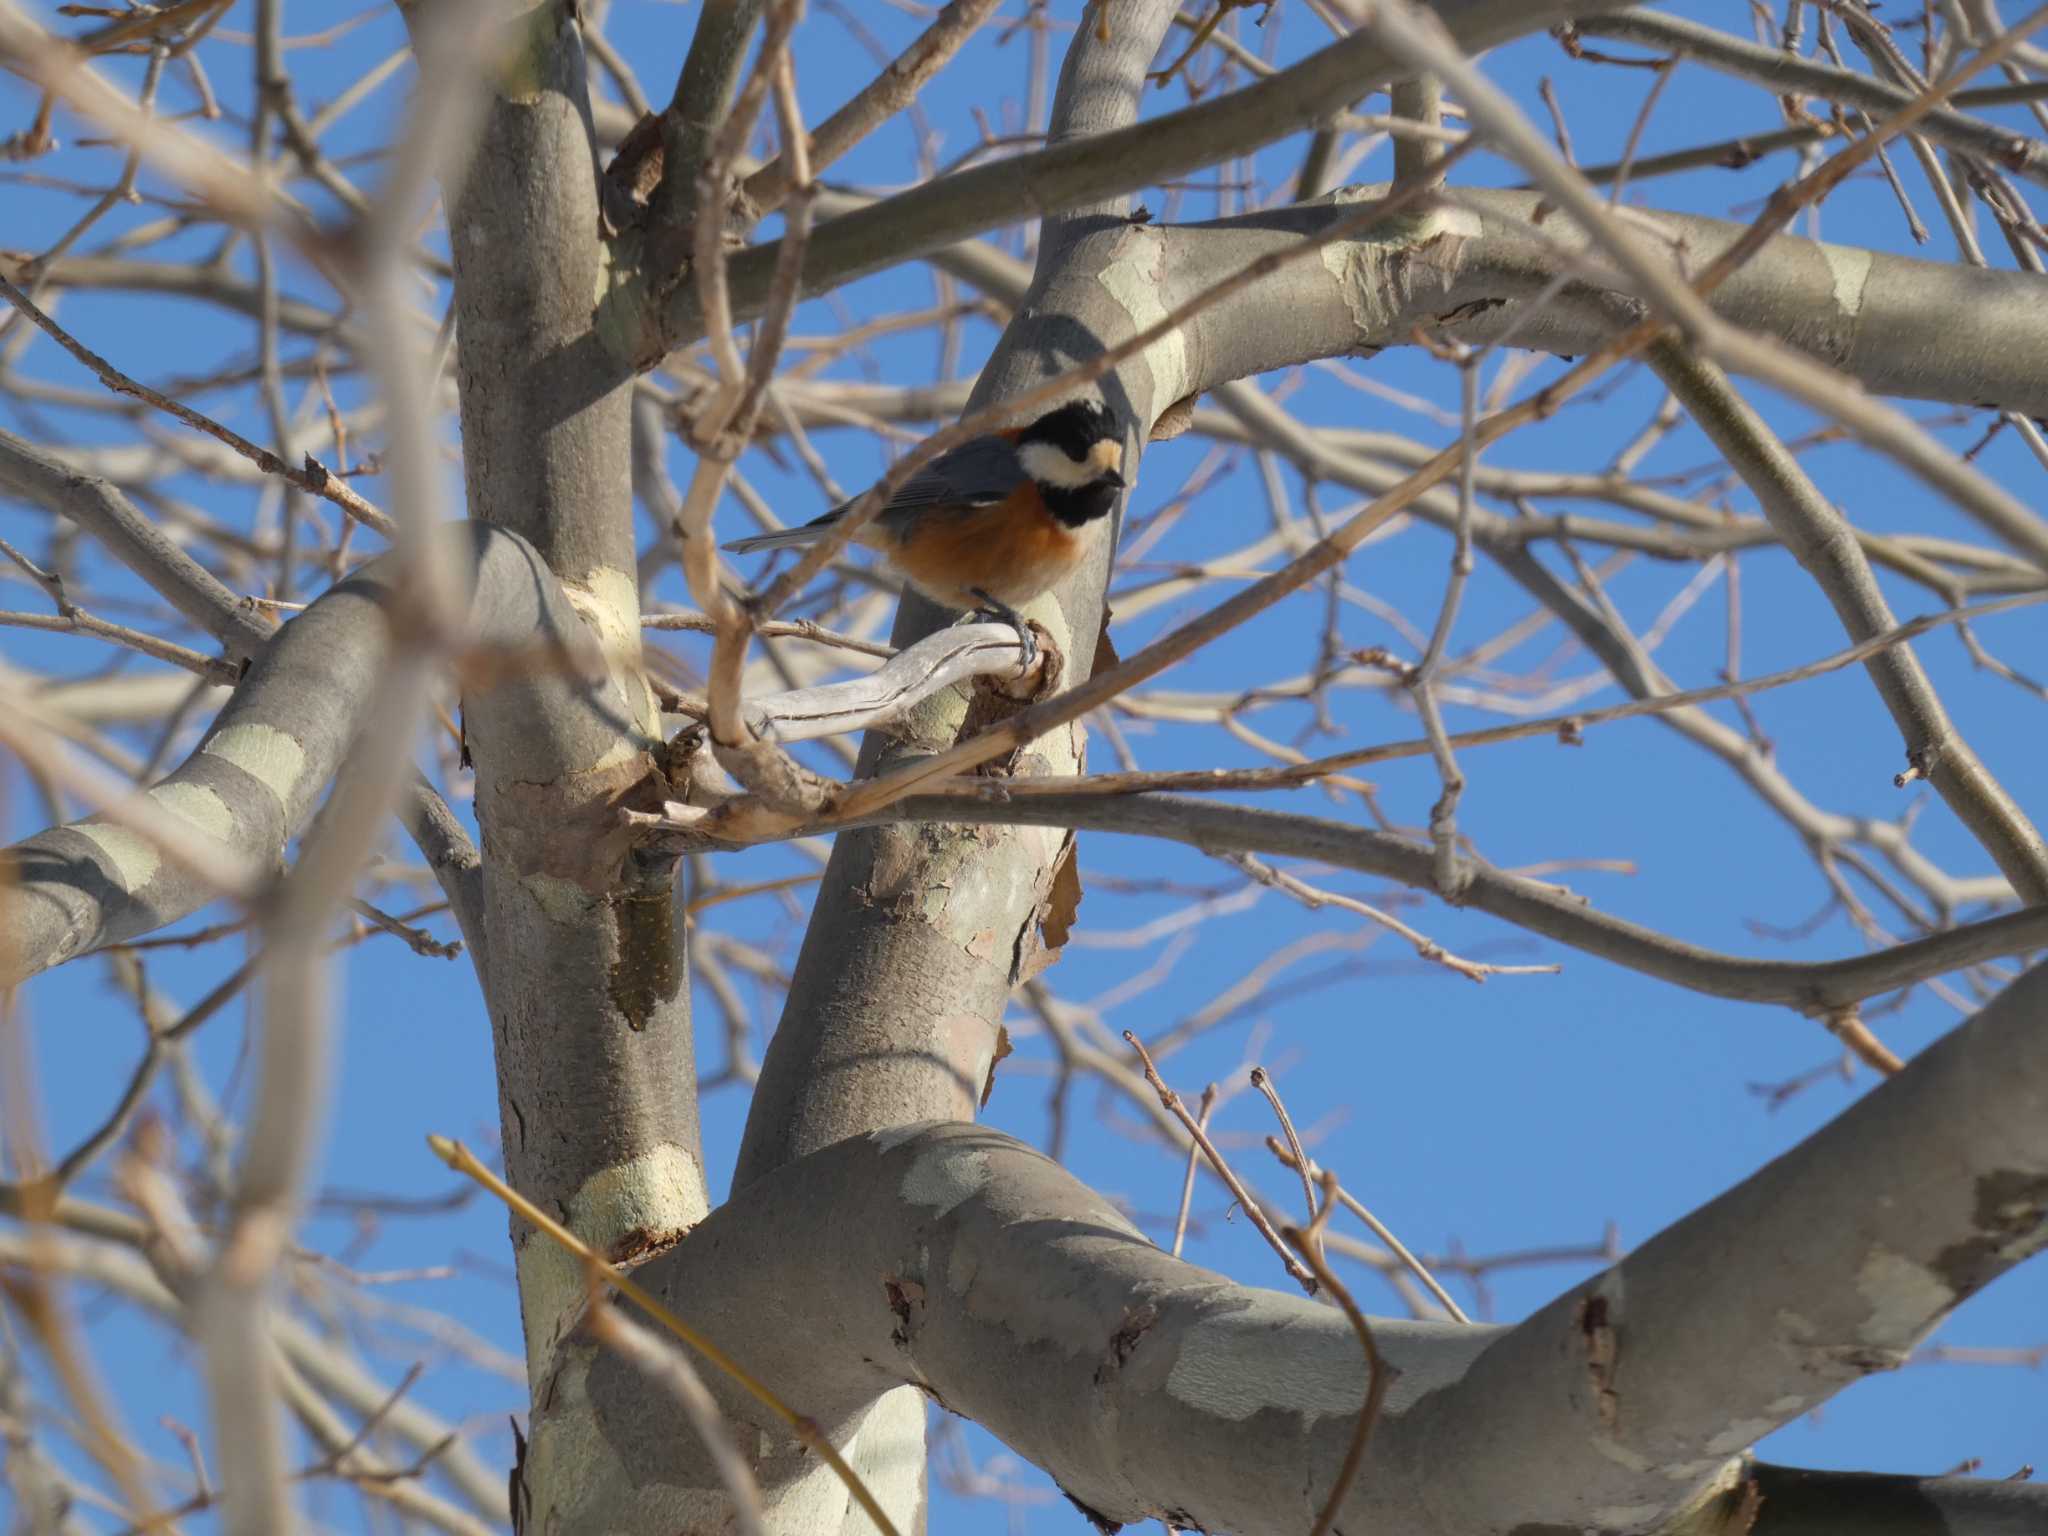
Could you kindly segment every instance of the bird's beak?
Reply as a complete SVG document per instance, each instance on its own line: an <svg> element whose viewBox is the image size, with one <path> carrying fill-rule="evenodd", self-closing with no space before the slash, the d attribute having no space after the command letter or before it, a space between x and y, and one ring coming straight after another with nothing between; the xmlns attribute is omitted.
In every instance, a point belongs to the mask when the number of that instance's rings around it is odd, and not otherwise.
<svg viewBox="0 0 2048 1536"><path fill-rule="evenodd" d="M1119 472L1110 469L1101 476L1101 482L1117 490L1127 489L1127 482Z"/></svg>

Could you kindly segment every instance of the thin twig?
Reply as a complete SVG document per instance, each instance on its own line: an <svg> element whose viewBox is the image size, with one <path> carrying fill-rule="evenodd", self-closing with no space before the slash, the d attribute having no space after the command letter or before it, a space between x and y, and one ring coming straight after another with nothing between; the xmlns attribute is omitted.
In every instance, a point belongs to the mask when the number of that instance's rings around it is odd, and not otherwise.
<svg viewBox="0 0 2048 1536"><path fill-rule="evenodd" d="M1425 1287L1452 1318L1459 1323L1470 1323L1471 1319L1438 1281L1423 1261L1409 1250L1389 1228L1339 1184L1336 1188L1336 1198L1371 1230L1375 1236ZM1323 1178L1327 1172L1295 1148L1282 1145L1278 1139L1269 1135L1266 1139L1267 1148L1284 1165L1298 1168L1305 1178Z"/></svg>
<svg viewBox="0 0 2048 1536"><path fill-rule="evenodd" d="M1191 1138L1186 1163L1184 1178L1170 1251L1173 1257L1181 1257L1190 1214L1195 1177L1201 1151L1200 1143ZM1196 1120L1197 1127L1205 1132L1218 1097L1217 1085L1212 1082L1204 1087Z"/></svg>
<svg viewBox="0 0 2048 1536"><path fill-rule="evenodd" d="M265 472L280 477L295 487L334 503L350 517L388 538L396 531L393 520L307 454L304 467L296 468L228 427L129 377L65 332L20 289L0 275L0 294L112 389L145 402L233 449Z"/></svg>
<svg viewBox="0 0 2048 1536"><path fill-rule="evenodd" d="M866 640L829 629L807 620L763 621L755 626L755 633L762 638L795 638L886 660L898 654L896 648L884 642ZM644 614L640 620L642 629L712 634L716 632L715 622L706 615L690 613L678 614Z"/></svg>
<svg viewBox="0 0 2048 1536"><path fill-rule="evenodd" d="M333 1449L326 1457L302 1470L297 1476L304 1478L327 1474L346 1476L342 1469L344 1462L365 1444L378 1427L399 1404L425 1370L422 1362L415 1361L373 1412L366 1417L353 1436L344 1444Z"/></svg>
<svg viewBox="0 0 2048 1536"><path fill-rule="evenodd" d="M1321 1254L1321 1232L1334 1205L1335 1176L1326 1171L1322 1179L1324 1194L1319 1215L1306 1231L1290 1225L1281 1229L1287 1240L1301 1252L1322 1288L1326 1289L1349 1320L1360 1341L1368 1367L1368 1385L1350 1443L1326 1503L1311 1531L1311 1536L1327 1536L1363 1462L1371 1434L1396 1372L1383 1361L1366 1318L1348 1290L1329 1268Z"/></svg>
<svg viewBox="0 0 2048 1536"><path fill-rule="evenodd" d="M749 436L781 348L795 300L815 189L806 175L793 190L787 237L778 256L772 293L749 360L743 365L734 335L724 242L723 200L730 169L771 87L775 90L785 149L794 174L807 172L806 136L796 109L786 43L802 11L802 0L785 0L771 8L759 57L698 171L694 247L696 284L718 382L710 401L691 426L700 457L672 528L691 595L715 627L707 696L712 740L735 755L732 766L754 782L793 782L799 775L779 750L755 740L741 718L741 680L755 612L734 600L710 533L711 518L736 459Z"/></svg>
<svg viewBox="0 0 2048 1536"><path fill-rule="evenodd" d="M1177 1094L1163 1080L1145 1047L1133 1031L1125 1030L1122 1036L1139 1057L1146 1078L1166 1109L1178 1118L1205 1155L1250 1221L1280 1257L1288 1273L1312 1297L1317 1291L1316 1275L1293 1257L1255 1200L1236 1177L1206 1131Z"/></svg>
<svg viewBox="0 0 2048 1536"><path fill-rule="evenodd" d="M1881 1041L1862 1020L1859 1006L1853 1004L1847 1007L1827 1010L1822 1015L1823 1021L1830 1032L1843 1042L1856 1057L1885 1076L1893 1076L1904 1070L1904 1062Z"/></svg>
<svg viewBox="0 0 2048 1536"><path fill-rule="evenodd" d="M925 31L873 81L822 122L810 139L810 173L819 173L913 101L920 89L970 38L1001 0L949 0ZM796 187L811 179L795 169L787 153L750 175L741 185L741 194L756 215L764 216L780 207Z"/></svg>
<svg viewBox="0 0 2048 1536"><path fill-rule="evenodd" d="M1288 1145L1294 1153L1294 1164L1300 1176L1306 1205L1310 1233L1319 1235L1318 1206L1315 1187L1308 1172L1308 1159L1295 1127L1269 1074L1260 1065L1250 1068L1249 1079L1252 1085L1264 1095L1280 1123Z"/></svg>
<svg viewBox="0 0 2048 1536"><path fill-rule="evenodd" d="M1883 634L1810 663L1763 676L1632 700L1597 710L1549 716L1455 733L1446 738L1458 748L1489 745L1543 736L1575 739L1585 728L1768 691L1835 672L1938 627L2048 602L2048 593L2026 593L1914 618ZM1337 753L1299 763L1240 770L1181 770L1017 779L1005 785L1010 794L1093 792L1115 794L1165 790L1186 792L1292 787L1313 782L1349 768L1426 755L1432 750L1429 740L1418 738Z"/></svg>

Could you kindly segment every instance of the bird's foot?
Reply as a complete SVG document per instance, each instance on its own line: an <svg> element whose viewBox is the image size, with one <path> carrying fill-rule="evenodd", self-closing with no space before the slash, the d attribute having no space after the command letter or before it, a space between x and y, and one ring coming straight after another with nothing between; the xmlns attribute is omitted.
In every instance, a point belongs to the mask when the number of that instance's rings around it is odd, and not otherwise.
<svg viewBox="0 0 2048 1536"><path fill-rule="evenodd" d="M1008 624L1017 631L1022 656L1020 675L1031 670L1038 658L1038 645L1032 625L1013 607L997 599L983 589L975 588L968 593L982 605L980 616L994 619Z"/></svg>

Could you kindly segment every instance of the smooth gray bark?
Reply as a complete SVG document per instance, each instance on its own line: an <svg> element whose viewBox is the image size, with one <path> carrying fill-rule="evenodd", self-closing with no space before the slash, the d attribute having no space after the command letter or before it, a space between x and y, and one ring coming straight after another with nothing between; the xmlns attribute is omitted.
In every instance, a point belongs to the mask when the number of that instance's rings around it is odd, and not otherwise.
<svg viewBox="0 0 2048 1536"><path fill-rule="evenodd" d="M1752 1536L2038 1536L2045 1522L2040 1484L1987 1477L1924 1477L1810 1470L1758 1464L1753 1477L1763 1501Z"/></svg>
<svg viewBox="0 0 2048 1536"><path fill-rule="evenodd" d="M159 808L261 868L280 862L290 839L304 829L370 710L406 601L393 585L398 560L384 556L339 582L270 638L192 753L147 793ZM218 893L137 832L96 816L37 834L6 851L15 878L0 887L0 931L7 933L10 976L17 981L70 958L157 930L206 906ZM597 647L530 544L484 525L468 523L444 534L471 585L466 636L484 654L532 656L558 674L565 663L602 676ZM473 890L477 855L438 797L421 785L405 807L404 818L456 903L480 976L488 976ZM572 682L554 691L598 694L597 685Z"/></svg>
<svg viewBox="0 0 2048 1536"><path fill-rule="evenodd" d="M1517 1326L1500 1328L1376 1321L1379 1347L1401 1371L1341 1528L1452 1536L1543 1530L1649 1532L1685 1510L1733 1509L1749 1444L1869 1373L1892 1368L1948 1310L2048 1242L2048 970L2035 971L1811 1138ZM663 1297L821 1423L844 1423L881 1389L904 1381L991 1429L1111 1522L1163 1518L1190 1529L1292 1536L1314 1521L1364 1398L1364 1358L1343 1314L1295 1295L1251 1289L1171 1258L1049 1158L991 1130L943 1122L854 1136L761 1177L693 1232L656 1270ZM599 1356L574 1378L598 1435L577 1448L600 1469L589 1528L656 1529L686 1512L685 1486L710 1472L681 1423L636 1410L641 1387L629 1363ZM2014 1485L2008 1505L2048 1521L2048 1486Z"/></svg>
<svg viewBox="0 0 2048 1536"><path fill-rule="evenodd" d="M386 614L397 557L385 557L333 587L268 643L190 757L147 793L159 808L263 868L281 860L288 840L302 829L355 736L382 672L391 637ZM7 852L14 877L0 887L0 928L7 936L6 975L14 981L105 945L145 934L198 910L219 893L140 834L97 815L29 838ZM486 541L469 553L486 598L478 612L491 614L493 547Z"/></svg>
<svg viewBox="0 0 2048 1536"><path fill-rule="evenodd" d="M464 696L467 742L476 767L489 969L482 979L494 1031L507 1179L600 1250L631 1257L670 1242L705 1210L687 979L671 863L634 854L616 828L617 808L661 790L659 716L639 665L638 594L631 511L630 390L616 385L564 416L551 359L586 330L605 267L583 54L571 4L549 3L511 23L525 29L520 64L493 99L451 219L465 477L471 515L527 537L559 583L537 581L516 607L526 654L505 659L506 681ZM551 1366L553 1340L581 1309L584 1287L578 1261L514 1221L530 1379L539 1384ZM562 664L561 653L594 644L602 658L594 676Z"/></svg>
<svg viewBox="0 0 2048 1536"><path fill-rule="evenodd" d="M1504 1531L1535 1518L1611 1529L1648 1526L1642 1505L1666 1501L1691 1467L1700 1472L1871 1372L1894 1368L1948 1310L2048 1243L2048 968L2037 968L1815 1135L1643 1245L1608 1273L1576 1287L1517 1327L1481 1358L1458 1393L1446 1395L1414 1427L1415 1445L1516 1446L1514 1458L1474 1456L1431 1485L1429 1500L1448 1530ZM1532 1509L1529 1469L1539 1468L1554 1492ZM2048 1524L2048 1486L2032 1490L2038 1518Z"/></svg>
<svg viewBox="0 0 2048 1536"><path fill-rule="evenodd" d="M788 1159L860 1131L934 1118L971 1119L995 1050L995 1031L1013 984L1035 965L1033 919L1063 840L1056 832L1006 836L939 826L882 828L837 839L778 1029L764 1060L735 1177L736 1190ZM970 409L1014 395L1121 340L1157 317L1158 233L1123 220L1120 209L1087 209L1044 223L1034 287L977 382ZM1053 110L1054 139L1096 135L1128 122L1170 12L1158 3L1126 3L1109 12L1111 44L1070 49ZM1050 629L1071 678L1085 676L1094 658L1112 541L1102 536L1081 571L1027 611ZM1101 381L1100 394L1127 430L1126 474L1134 474L1149 424L1184 391L1184 378L1162 377L1147 353ZM862 750L863 772L950 744L962 730L963 704L952 698L914 714ZM1079 759L1080 732L1069 729L1037 743L1019 772L1072 772ZM913 598L900 610L893 639L906 645L951 617Z"/></svg>
<svg viewBox="0 0 2048 1536"><path fill-rule="evenodd" d="M475 953L494 1024L509 1175L598 1246L633 1257L674 1244L641 1273L830 1429L909 1528L924 1518L920 1390L993 1427L1100 1513L1232 1530L1305 1529L1362 1400L1361 1358L1341 1315L1174 1263L1044 1157L970 1125L1010 988L1042 961L1035 921L1068 827L1106 825L1229 844L1230 807L1154 800L1064 806L1053 830L903 823L840 837L750 1120L733 1202L684 1236L705 1212L682 957L667 867L619 835L616 810L664 790L653 702L638 668L626 373L689 332L690 283L658 317L632 292L631 242L600 242L592 141L572 5L533 9L452 220L468 496L474 528L481 634L465 696L484 829ZM1899 1352L1959 1298L2041 1244L2048 1201L2048 1079L2035 974L1814 1140L1512 1330L1381 1325L1404 1378L1347 1522L1417 1532L1651 1528L1682 1507L1728 1497L1747 1441ZM1117 0L1105 48L1084 28L1066 61L1050 149L932 184L821 229L808 264L816 289L1046 208L1037 273L974 400L1001 401L1145 326L1214 280L1347 214L1346 200L1210 225L1161 228L1126 221L1122 194L1319 119L1393 71L1356 37L1269 84L1139 126L1134 105L1171 5ZM1595 268L1532 323L1525 305L1580 249L1525 193L1461 193L1456 201L1299 263L1127 362L1100 385L1135 449L1168 406L1262 369L1405 342L1414 324L1576 354L1641 313ZM2040 410L2041 283L1781 239L1715 297L1725 317L1771 331L1887 392ZM656 1531L717 1527L727 1508L699 1448L637 1375L569 1330L583 1294L575 1264L515 1230L537 1418L521 1495L545 1529ZM158 802L274 860L339 763L390 638L390 597L364 572L286 627ZM59 828L25 845L8 925L39 965L183 916L206 892L106 834ZM1610 921L1603 941L1704 990L1830 1007L1872 984L2039 943L2037 910L1831 967L1748 973ZM1478 520L1474 535L1639 694L1657 690L1655 671L1500 520ZM840 1486L778 1431L756 1443L778 1530L854 1530ZM1036 608L1078 678L1093 661L1109 539L1081 575ZM1937 1518L1974 1533L2042 1500L1890 1482L1884 1519ZM1439 9L1470 48L1529 30L1582 7L1449 0ZM1480 874L1472 900L1569 941L1568 902ZM186 615L253 651L217 592L139 544ZM1428 858L1410 844L1284 816L1302 852L1364 847L1389 870ZM904 742L868 746L866 769L954 740L965 723L958 701L923 708ZM37 498L100 512L115 548L127 534L102 487L46 481ZM1655 215L1703 263L1735 226ZM1016 771L1073 770L1078 730L1038 743ZM459 885L469 859L427 807L415 819ZM773 247L734 260L736 298L757 307ZM1815 1485L1784 1477L1780 1509L1821 1508ZM908 603L896 633L911 640L942 616ZM1375 473L1334 453L1320 467L1355 484Z"/></svg>
<svg viewBox="0 0 2048 1536"><path fill-rule="evenodd" d="M1085 143L1057 126L1048 148L971 168L910 189L860 214L818 227L805 247L803 293L810 296L887 266L930 254L958 240L1035 215L1057 224L1059 216L1118 203L1134 190L1172 179L1291 133L1349 105L1404 72L1368 34L1359 31L1265 81L1139 124L1132 109L1114 119L1088 117L1098 129ZM645 240L622 245L616 276L601 298L593 330L561 347L552 358L558 410L571 414L614 388L623 378L702 335L695 288L650 261ZM1620 7L1620 0L1443 0L1435 9L1467 49L1482 50L1581 14ZM732 259L730 273L734 311L743 318L758 312L768 293L777 259L779 243L751 248ZM1152 30L1148 21L1126 35L1113 25L1096 53L1134 55Z"/></svg>
<svg viewBox="0 0 2048 1536"><path fill-rule="evenodd" d="M1456 186L1434 222L1402 216L1259 281L1241 299L1195 316L1185 339L1197 375L1211 385L1312 358L1359 354L1412 343L1416 325L1477 346L1502 342L1567 357L1584 355L1648 312L1583 255L1587 241L1533 191ZM1779 235L1710 295L1716 315L1806 351L1878 394L2048 414L2048 380L2033 360L2048 348L2048 280L2033 272L1974 267ZM1206 223L1158 226L1167 244L1159 266L1164 304L1172 309L1258 259L1280 255L1389 189L1359 184L1304 203ZM1686 270L1700 271L1742 234L1746 225L1698 215L1637 208L1634 218L1663 233ZM933 257L961 279L1010 298L1020 288L1011 260L980 242L964 242ZM883 205L841 194L820 202L843 218ZM1552 295L1554 279L1575 259L1582 275Z"/></svg>
<svg viewBox="0 0 2048 1536"><path fill-rule="evenodd" d="M1335 355L1409 343L1416 324L1479 346L1512 336L1514 345L1566 356L1583 355L1648 313L1641 303L1590 273L1538 308L1532 305L1587 242L1535 192L1459 187L1438 239L1419 246L1409 220L1282 271L1259 302L1219 306L1197 322L1198 346L1253 365L1227 377L1266 370L1269 359ZM2048 345L2048 280L2034 273L1972 268L1780 235L1714 292L1711 307L1723 319L1783 340L1840 370L1875 393L2048 414L2048 378L2034 361ZM1312 204L1207 224L1168 227L1169 308L1246 265L1346 216L1359 199L1383 195L1383 187L1355 187ZM1687 270L1701 271L1747 227L1702 216L1643 210L1637 216L1666 235Z"/></svg>

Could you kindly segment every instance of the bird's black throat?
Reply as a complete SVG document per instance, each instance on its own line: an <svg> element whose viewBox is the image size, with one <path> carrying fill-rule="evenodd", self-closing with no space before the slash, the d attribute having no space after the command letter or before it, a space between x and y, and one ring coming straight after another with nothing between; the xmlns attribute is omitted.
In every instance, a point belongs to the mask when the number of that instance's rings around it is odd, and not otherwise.
<svg viewBox="0 0 2048 1536"><path fill-rule="evenodd" d="M1049 510L1058 521L1069 528L1077 529L1108 514L1114 506L1118 492L1117 488L1105 482L1098 481L1078 488L1063 488L1040 482L1038 487Z"/></svg>

